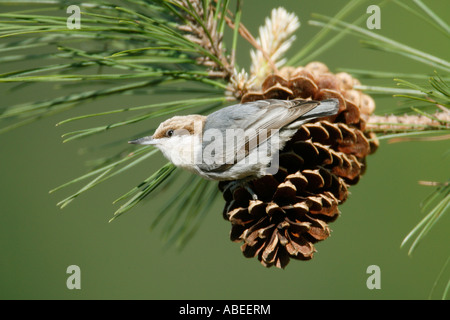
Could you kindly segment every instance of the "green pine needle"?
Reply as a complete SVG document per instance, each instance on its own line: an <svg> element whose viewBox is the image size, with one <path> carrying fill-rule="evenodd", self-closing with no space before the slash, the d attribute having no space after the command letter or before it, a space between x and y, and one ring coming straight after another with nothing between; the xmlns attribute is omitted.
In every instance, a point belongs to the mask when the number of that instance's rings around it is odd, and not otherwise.
<svg viewBox="0 0 450 320"><path fill-rule="evenodd" d="M415 234L416 236L408 251L408 255L411 255L420 242L431 229L444 214L449 211L450 205L450 185L447 181L447 183L438 184L438 186L435 191L431 194L423 204L424 209L429 206L434 202L440 197L442 198L425 216L410 232L404 239L401 244L402 248Z"/></svg>
<svg viewBox="0 0 450 320"><path fill-rule="evenodd" d="M450 72L450 62L443 59L417 49L376 33L360 27L356 25L347 23L334 18L318 14L314 14L313 16L319 19L326 21L328 24L317 21L312 21L313 24L319 26L340 31L346 30L350 33L356 36L362 37L364 38L363 43L367 44L376 49L383 50L402 55L404 56L437 68L446 72ZM330 23L334 23L331 26Z"/></svg>
<svg viewBox="0 0 450 320"><path fill-rule="evenodd" d="M129 197L133 194L135 195L119 208L114 214L113 218L110 219L110 223L124 213L128 211L138 204L161 184L164 180L168 178L173 171L177 168L171 163L168 163L165 165L144 181L141 188L135 188L120 198L122 200Z"/></svg>

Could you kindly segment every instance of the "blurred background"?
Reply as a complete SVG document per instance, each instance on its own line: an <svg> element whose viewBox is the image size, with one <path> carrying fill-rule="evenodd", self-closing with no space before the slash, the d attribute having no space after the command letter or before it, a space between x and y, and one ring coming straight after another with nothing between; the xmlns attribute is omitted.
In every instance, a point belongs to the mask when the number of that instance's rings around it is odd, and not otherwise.
<svg viewBox="0 0 450 320"><path fill-rule="evenodd" d="M439 299L450 276L448 267L432 292L433 286L450 253L449 216L444 216L426 237L411 257L407 255L408 248L399 249L402 240L424 215L420 208L421 203L434 189L417 184L419 180L445 181L449 175L448 141L388 143L384 139L375 154L367 158L368 169L358 184L351 187L349 199L340 207L341 216L331 224L332 234L328 239L315 245L318 251L311 261L291 261L285 270L263 268L256 259L247 259L241 254L240 245L229 240L230 223L222 218L223 200L218 197L197 233L182 251L166 246L158 229L149 231L155 213L170 196L171 188L154 196L113 222L107 223L117 208L112 201L133 187L166 162L161 153L141 163L126 174L117 177L81 196L61 211L55 204L80 186L50 194L49 190L86 172L85 162L100 154L107 155L109 151L96 148L108 141L123 137L124 143L144 128L154 128L163 118L120 128L84 140L62 143L61 134L72 130L104 124L103 119L91 119L85 122L54 127L56 123L72 116L104 110L154 102L155 97L138 95L117 97L92 102L0 135L0 195L1 199L0 232L0 298L5 299L428 299ZM335 72L345 68L433 74L433 69L393 54L364 48L354 36L347 36L317 58ZM447 38L413 15L393 3L381 8L381 29L373 31L443 58L450 58L450 45ZM346 2L330 0L308 1L278 0L275 6L282 6L299 17L301 24L294 43L286 57L291 57L321 29L307 24L313 12L333 17ZM55 83L44 83L7 93L11 86L0 83L0 105L5 106L54 96ZM273 1L244 1L242 21L255 36L274 5ZM81 290L68 290L66 268L77 264L81 270ZM381 290L369 290L366 285L369 265L378 265L381 270ZM373 95L377 104L376 114L391 112L402 100L398 98L384 98ZM450 15L448 0L424 1L448 23ZM250 47L243 41L239 44L238 65L248 68L250 61ZM32 61L0 65L1 72L35 66ZM394 87L394 80L367 79L362 84ZM92 89L88 84L75 83L64 89L68 92ZM345 21L369 15L361 9ZM170 95L156 98L170 101Z"/></svg>

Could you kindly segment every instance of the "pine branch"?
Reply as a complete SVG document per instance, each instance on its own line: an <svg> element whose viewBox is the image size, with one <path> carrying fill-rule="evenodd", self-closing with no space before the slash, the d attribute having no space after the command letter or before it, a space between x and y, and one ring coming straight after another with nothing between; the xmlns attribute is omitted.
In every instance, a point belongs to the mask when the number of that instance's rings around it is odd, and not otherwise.
<svg viewBox="0 0 450 320"><path fill-rule="evenodd" d="M109 130L164 116L173 115L185 110L207 113L226 104L230 100L238 100L253 87L260 85L254 78L261 80L284 65L304 64L331 47L346 35L360 37L363 44L372 49L383 50L431 67L430 74L436 69L440 72L430 79L427 87L405 80L398 80L399 88L379 87L364 84L356 85L353 89L371 93L400 97L416 104L406 115L372 115L367 121L367 129L378 134L380 139L398 139L390 141L404 141L414 135L427 140L449 138L449 95L450 64L447 60L360 27L361 17L351 23L341 21L361 5L363 1L351 0L333 18L316 14L310 24L321 27L319 32L288 60L285 55L294 39L294 31L300 26L296 16L281 10L276 11L261 29L258 40L252 36L242 20L242 2L237 0L234 14L229 0L206 1L166 0L151 2L140 0L124 0L119 7L104 1L93 0L88 3L79 3L83 17L83 28L68 31L65 18L57 15L66 5L64 1L33 1L41 6L35 9L0 13L1 63L24 61L35 62L34 67L17 69L0 74L0 83L23 85L45 84L92 85L97 88L50 97L45 101L32 101L0 109L0 120L9 121L0 129L1 133L72 108L76 108L90 101L140 92L159 99L159 94L183 94L167 102L159 101L148 105L114 106L103 112L93 111L68 118L57 124L78 123L90 118L105 119L103 125L71 131L63 135L66 141L90 137ZM182 246L194 233L218 192L214 185L195 178L193 192L179 191L174 193L174 199L154 221L157 226L171 209L163 233L168 241ZM121 145L125 141L144 134L136 131L131 138L108 144L121 147L116 153L91 161L92 170L56 188L52 192L86 181L76 192L58 203L63 208L81 195L102 183L131 169L137 164L150 158L157 152L152 147L136 148ZM162 187L180 178L172 165L166 164L115 201L124 201L112 220L133 208ZM448 25L419 0L415 0L416 7L407 7L399 1L394 2L430 23L436 29L448 36ZM421 81L427 77L412 70L409 74L382 71L346 69L349 73L369 78L398 78ZM237 69L238 34L253 47L252 67ZM117 121L108 121L107 117L114 114L128 116ZM226 32L230 32L231 45L225 42ZM208 201L198 201L205 193ZM38 54L31 51L47 49ZM432 138L425 134L439 134Z"/></svg>

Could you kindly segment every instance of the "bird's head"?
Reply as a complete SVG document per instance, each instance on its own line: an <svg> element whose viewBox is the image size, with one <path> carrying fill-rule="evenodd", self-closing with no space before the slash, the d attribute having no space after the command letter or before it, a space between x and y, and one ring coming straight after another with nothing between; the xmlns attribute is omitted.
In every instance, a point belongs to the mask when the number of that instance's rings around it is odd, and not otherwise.
<svg viewBox="0 0 450 320"><path fill-rule="evenodd" d="M202 134L206 116L198 115L188 115L186 116L175 116L161 123L152 136L147 136L134 140L128 142L132 144L149 145L154 145L172 162L177 165L182 165L183 162L190 161L193 156L194 142L200 139Z"/></svg>
<svg viewBox="0 0 450 320"><path fill-rule="evenodd" d="M206 117L201 115L189 115L185 116L176 116L169 119L161 123L158 127L155 132L152 136L147 136L134 140L128 142L131 144L150 145L154 145L159 146L166 143L170 140L178 140L183 137L197 135L201 135Z"/></svg>

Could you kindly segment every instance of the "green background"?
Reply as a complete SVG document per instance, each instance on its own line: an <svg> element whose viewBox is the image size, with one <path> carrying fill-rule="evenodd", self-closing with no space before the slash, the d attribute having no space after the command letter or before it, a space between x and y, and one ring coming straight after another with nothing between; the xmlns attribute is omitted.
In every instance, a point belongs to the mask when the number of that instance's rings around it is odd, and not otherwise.
<svg viewBox="0 0 450 320"><path fill-rule="evenodd" d="M48 195L49 190L84 173L86 169L84 163L96 155L107 155L109 150L90 153L82 152L122 136L125 142L130 136L146 127L153 128L155 121L110 131L93 138L62 144L61 133L105 122L100 119L55 128L55 123L74 115L155 101L153 96L126 96L92 102L63 114L53 116L0 136L0 212L0 298L5 299L427 299L449 254L449 217L444 217L410 258L406 248L400 249L401 240L421 220L420 204L433 189L419 185L418 180L445 181L450 173L448 160L444 154L449 146L448 141L434 142L408 142L393 144L382 142L378 151L367 159L368 170L358 184L350 188L351 196L340 208L342 215L329 226L333 231L331 237L315 246L318 251L312 261L292 261L285 270L263 268L257 260L244 258L238 244L229 240L230 223L222 219L222 198L217 200L192 241L180 252L165 245L158 228L150 233L149 227L157 210L167 198L172 189L153 197L112 223L107 223L116 208L112 202L166 162L160 154L78 198L62 211L55 204L80 186ZM350 68L398 72L433 73L431 68L392 54L363 48L355 37L348 36L319 57L334 73L340 68ZM381 10L381 30L374 31L440 57L450 58L450 46L447 38L401 8L391 4ZM245 1L242 20L255 36L274 4L297 14L302 24L296 35L297 39L287 56L291 56L320 30L307 24L313 12L333 16L347 1L285 1ZM5 94L9 86L0 85L0 104L7 105L41 99L58 94L55 84L44 84ZM81 290L69 290L66 286L66 268L77 264L81 269ZM371 264L381 267L381 290L370 290L366 287L367 269ZM450 8L447 0L424 1L448 23ZM395 109L401 99L375 97L379 114ZM242 42L237 61L248 70L250 47ZM447 268L430 298L440 298L450 272ZM369 80L362 83L393 87L393 80ZM33 66L23 62L1 66L2 71ZM93 89L88 85L74 83L71 89L77 91ZM346 21L367 15L364 7Z"/></svg>

